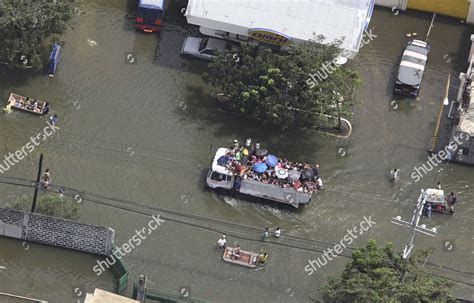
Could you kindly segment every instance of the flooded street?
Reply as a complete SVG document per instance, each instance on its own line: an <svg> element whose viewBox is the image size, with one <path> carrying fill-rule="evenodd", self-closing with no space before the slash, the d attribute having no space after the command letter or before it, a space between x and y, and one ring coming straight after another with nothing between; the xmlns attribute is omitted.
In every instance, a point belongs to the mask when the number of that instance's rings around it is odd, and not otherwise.
<svg viewBox="0 0 474 303"><path fill-rule="evenodd" d="M265 244L259 241L260 232L254 229L181 218L187 225L167 220L136 249L124 258L132 275L127 294L131 294L132 280L137 281L140 274L148 274L149 287L169 289L176 292L179 287L189 287L193 296L215 302L310 302L328 277L339 275L349 259L341 256L309 276L305 270L308 260L320 257L321 251L341 240L348 230L370 216L377 224L354 241L353 247L365 244L368 239L376 239L381 245L391 241L401 251L408 240L409 232L389 222L395 215L410 220L421 189L434 186L439 180L447 191L457 191L460 201L453 216L440 214L422 219L428 226L438 228L437 238L420 235L416 237L416 248L433 248L434 252L426 266L435 273L455 280L455 294L474 300L474 171L472 167L444 163L415 183L410 176L414 168L426 164L427 152L447 77L451 73L453 87L458 86L457 74L466 69L470 35L473 29L450 18L438 17L430 37L432 47L419 98L415 100L400 99L394 100L391 93L401 52L408 40L404 33L417 32L422 39L431 21L431 15L412 12L396 16L388 9L376 8L369 27L377 37L362 49L352 64L359 72L363 82L356 96L360 101L351 120L354 130L349 140L320 135L284 132L217 110L200 76L206 71L206 63L178 55L185 37L199 34L197 29L187 25L178 5L171 5L165 29L158 35L135 32L131 22L137 1L86 1L80 7L82 14L73 19L73 28L60 38L65 42L57 75L52 80L45 75L29 76L0 69L0 96L3 101L13 92L49 101L53 112L59 114L59 131L41 144L32 155L10 169L5 175L31 179L35 178L40 152L45 154L44 166L53 171L53 183L79 189L84 198L80 212L80 222L109 226L116 231L116 244L124 243L139 229L148 224L149 217L93 203L83 191L131 201L154 209L128 204L130 208L152 214L160 213L159 207L258 228L281 226L282 234L316 240L312 242L296 238L278 241L292 245ZM299 211L218 195L204 188L204 176L216 147L229 145L234 138L242 140L248 137L261 141L263 147L282 157L320 164L326 189L314 196L311 204ZM95 256L0 238L0 276L0 291L32 296L52 302L74 302L73 289L79 286L90 292L96 287L114 291L116 286L115 276L110 271L97 277L91 268L97 263ZM0 116L0 149L2 155L15 151L43 128L46 118L16 112ZM265 269L253 270L224 263L214 246L221 233L227 234L229 245L237 241L243 248L256 251L266 250L271 257ZM32 196L33 189L0 184L1 206L8 205L24 195ZM398 184L389 184L387 174L394 166L401 169L401 178ZM452 250L442 249L446 240L456 244ZM191 224L205 225L207 229L197 228ZM351 251L347 248L342 255L349 256Z"/></svg>

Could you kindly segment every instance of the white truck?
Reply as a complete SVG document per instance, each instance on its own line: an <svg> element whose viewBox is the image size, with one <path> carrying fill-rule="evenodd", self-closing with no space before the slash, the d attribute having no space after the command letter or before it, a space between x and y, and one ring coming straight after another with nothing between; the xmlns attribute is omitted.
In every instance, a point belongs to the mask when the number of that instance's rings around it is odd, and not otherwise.
<svg viewBox="0 0 474 303"><path fill-rule="evenodd" d="M217 150L211 166L207 174L206 181L207 186L213 189L223 189L229 192L235 192L246 195L289 205L298 208L299 206L308 204L311 200L311 194L298 191L291 187L287 188L284 188L276 184L271 184L265 183L255 180L246 179L236 175L226 167L218 164L218 159L227 154L228 149L222 147Z"/></svg>

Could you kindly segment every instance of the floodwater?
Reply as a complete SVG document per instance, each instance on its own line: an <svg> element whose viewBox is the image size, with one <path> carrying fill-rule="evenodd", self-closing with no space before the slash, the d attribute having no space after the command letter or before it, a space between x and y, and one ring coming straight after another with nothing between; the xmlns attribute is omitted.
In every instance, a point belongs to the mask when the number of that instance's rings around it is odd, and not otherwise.
<svg viewBox="0 0 474 303"><path fill-rule="evenodd" d="M281 227L284 235L292 235L314 240L281 239L277 241L294 247L259 242L259 231L212 222L175 216L171 218L206 227L205 229L168 220L125 258L133 280L137 281L140 274L148 274L148 287L175 290L188 287L192 296L218 302L309 302L330 276L339 275L348 259L340 256L309 277L304 269L309 259L316 259L328 245L342 240L347 230L370 216L377 224L355 239L352 246L362 245L371 238L382 244L392 242L400 251L408 240L409 232L389 222L391 218L399 215L410 221L420 190L441 181L446 190L457 192L460 199L454 216L437 214L422 222L439 230L436 238L418 234L415 248L433 248L434 252L426 266L435 273L455 280L455 291L458 296L474 299L474 252L472 230L474 218L473 167L448 164L440 165L416 183L410 178L413 168L424 164L448 73L457 79L457 73L466 70L471 28L451 18L438 17L430 38L432 48L419 100L392 99L391 91L400 54L407 41L406 32L417 32L422 39L431 19L431 15L413 12L396 16L388 9L376 9L369 27L377 37L363 48L352 64L360 72L363 83L357 94L360 101L351 120L355 131L348 140L315 134L285 133L216 109L201 78L207 63L178 56L185 36L198 34L197 28L189 27L180 12L180 4L172 3L164 32L150 35L134 31L131 24L136 1L87 1L83 3L71 29L61 37L65 44L57 76L51 80L45 75L31 76L2 70L0 74L0 97L5 101L10 91L51 102L53 112L59 115L59 131L40 145L30 156L10 169L5 175L31 179L35 178L39 153L45 153L45 164L53 173L53 183L157 208L165 208L263 229ZM313 198L312 204L298 211L215 194L204 189L204 172L216 147L229 144L233 138L248 138L260 139L264 147L277 154L292 159L320 163L326 189ZM53 302L78 302L74 290L78 288L91 292L96 287L113 291L116 285L115 276L109 271L98 277L91 271L96 261L95 256L11 240L0 240L0 291L30 296ZM111 226L116 232L116 245L124 243L150 221L149 217L95 204L85 194L81 209L81 222ZM0 138L2 155L20 148L45 125L45 119L17 112L0 116ZM270 258L266 268L254 270L224 263L214 246L221 233L228 233L228 244L241 244L243 249L268 251ZM32 189L1 184L2 205L7 205L23 195L32 195ZM388 183L387 174L392 167L401 168L401 181L395 185ZM151 214L161 212L134 205L127 206ZM454 249L443 249L443 243L449 239ZM126 59L130 53L136 60L131 65ZM351 250L347 249L341 254L348 256Z"/></svg>

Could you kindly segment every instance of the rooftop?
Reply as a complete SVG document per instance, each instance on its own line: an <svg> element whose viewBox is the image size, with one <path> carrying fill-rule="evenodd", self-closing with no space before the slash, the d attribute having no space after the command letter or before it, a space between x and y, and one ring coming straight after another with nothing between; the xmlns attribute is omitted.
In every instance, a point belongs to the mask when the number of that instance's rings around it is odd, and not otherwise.
<svg viewBox="0 0 474 303"><path fill-rule="evenodd" d="M115 294L99 289L95 289L94 294L87 294L86 298L84 303L138 303L138 301L134 300Z"/></svg>
<svg viewBox="0 0 474 303"><path fill-rule="evenodd" d="M305 41L314 39L315 35L324 35L328 43L340 38L345 37L342 47L357 52L362 35L370 19L375 0L255 0L251 1L233 0L190 0L185 14L189 23L220 30L227 31L238 34L247 35L250 28L262 28L276 31L292 38Z"/></svg>

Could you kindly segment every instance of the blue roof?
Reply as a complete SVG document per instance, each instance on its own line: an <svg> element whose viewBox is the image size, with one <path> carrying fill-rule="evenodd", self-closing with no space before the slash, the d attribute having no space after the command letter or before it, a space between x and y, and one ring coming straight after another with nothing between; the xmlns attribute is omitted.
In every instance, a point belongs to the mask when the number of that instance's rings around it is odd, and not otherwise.
<svg viewBox="0 0 474 303"><path fill-rule="evenodd" d="M164 8L164 0L140 0L139 3L139 7L143 8L154 9L163 10Z"/></svg>

